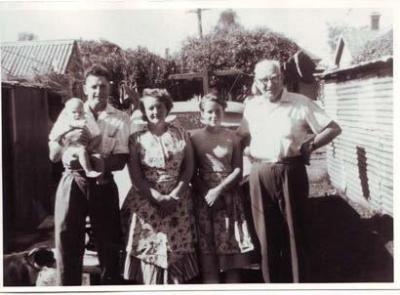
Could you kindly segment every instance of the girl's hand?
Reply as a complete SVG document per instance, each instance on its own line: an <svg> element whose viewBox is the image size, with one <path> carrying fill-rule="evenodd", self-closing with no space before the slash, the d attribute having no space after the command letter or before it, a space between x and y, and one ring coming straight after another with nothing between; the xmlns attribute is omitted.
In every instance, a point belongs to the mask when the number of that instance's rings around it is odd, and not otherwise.
<svg viewBox="0 0 400 295"><path fill-rule="evenodd" d="M175 191L172 191L169 195L170 199L173 200L178 201L180 199L178 195Z"/></svg>
<svg viewBox="0 0 400 295"><path fill-rule="evenodd" d="M210 207L213 206L213 205L220 195L221 194L221 190L217 188L213 188L209 190L205 197L205 200Z"/></svg>

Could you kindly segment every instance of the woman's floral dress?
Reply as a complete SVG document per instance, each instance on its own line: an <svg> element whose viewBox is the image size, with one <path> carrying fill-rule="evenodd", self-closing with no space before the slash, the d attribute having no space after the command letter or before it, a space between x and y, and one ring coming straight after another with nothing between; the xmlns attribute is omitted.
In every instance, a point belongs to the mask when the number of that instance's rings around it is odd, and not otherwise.
<svg viewBox="0 0 400 295"><path fill-rule="evenodd" d="M195 235L192 200L189 190L180 195L176 211L167 216L160 215L158 207L147 198L139 193L133 186L123 204L121 211L123 230L126 243L126 255L124 273L124 278L147 284L170 283L173 277L178 282L186 281L198 275L197 260L195 254ZM147 130L140 131L131 135L130 145L135 145L139 155L142 172L149 185L163 194L167 194L173 190L178 182L185 153L185 148L188 142L188 136L182 128L169 124L167 131L160 136L156 136Z"/></svg>

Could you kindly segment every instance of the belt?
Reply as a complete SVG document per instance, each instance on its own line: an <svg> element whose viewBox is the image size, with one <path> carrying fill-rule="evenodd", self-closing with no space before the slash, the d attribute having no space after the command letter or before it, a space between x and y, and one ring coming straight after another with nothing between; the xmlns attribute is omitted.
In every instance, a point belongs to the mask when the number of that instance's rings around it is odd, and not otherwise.
<svg viewBox="0 0 400 295"><path fill-rule="evenodd" d="M298 156L290 157L285 157L280 159L276 161L270 161L262 159L252 158L254 157L249 157L251 163L263 163L280 164L289 165L296 164L300 164L304 165L307 164L302 155Z"/></svg>
<svg viewBox="0 0 400 295"><path fill-rule="evenodd" d="M78 176L88 179L90 178L87 178L84 170L83 169L79 169L75 170L66 168L65 169L64 173L66 173L74 175L80 177ZM103 184L108 183L113 180L113 175L110 171L103 173L101 176L101 181Z"/></svg>

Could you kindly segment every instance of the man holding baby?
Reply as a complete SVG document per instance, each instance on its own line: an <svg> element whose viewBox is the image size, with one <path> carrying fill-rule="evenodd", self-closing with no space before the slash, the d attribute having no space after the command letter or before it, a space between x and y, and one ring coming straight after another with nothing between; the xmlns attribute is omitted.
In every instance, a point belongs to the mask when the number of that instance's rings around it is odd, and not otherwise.
<svg viewBox="0 0 400 295"><path fill-rule="evenodd" d="M121 239L118 190L111 172L123 169L128 158L129 119L128 115L116 109L107 103L110 90L109 75L106 69L98 65L94 65L85 72L84 94L88 97L83 108L85 116L88 120L96 122L102 138L96 150L98 156L90 156L93 169L101 173L100 177L87 177L77 157L72 153L62 153L66 144L73 141L79 142L84 146L90 145L91 135L88 128L72 128L56 140L49 138L50 159L54 162L62 160L65 168L63 175L59 183L56 195L55 214L55 231L56 251L58 275L57 279L59 285L81 285L82 271L85 242L85 227L87 214L89 215L101 269L101 284L116 284L120 283L119 255Z"/></svg>

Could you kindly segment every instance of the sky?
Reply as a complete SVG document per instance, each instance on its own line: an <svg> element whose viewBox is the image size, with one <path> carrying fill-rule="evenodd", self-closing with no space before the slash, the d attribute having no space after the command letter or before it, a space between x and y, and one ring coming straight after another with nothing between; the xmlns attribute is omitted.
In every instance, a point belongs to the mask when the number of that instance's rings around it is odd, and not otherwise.
<svg viewBox="0 0 400 295"><path fill-rule="evenodd" d="M135 48L143 45L153 52L164 56L166 47L172 53L178 51L184 39L190 36L198 36L198 24L196 14L190 12L190 7L177 6L171 7L161 6L142 7L138 5L104 7L97 5L80 7L72 5L54 5L46 6L13 4L9 2L0 3L0 41L16 41L19 32L31 32L38 36L39 40L74 39L96 40L103 39L113 42L124 48ZM233 8L237 14L239 22L247 29L265 27L285 35L307 50L320 57L328 63L331 58L331 52L327 43L327 23L346 24L353 26L368 26L370 22L370 14L374 11L378 11L381 15L381 27L385 30L392 27L393 19L393 10L387 7L376 7L316 8L255 8L256 5L245 8L236 7L228 4L203 11L202 16L203 33L210 32L216 24L220 14L225 8Z"/></svg>

